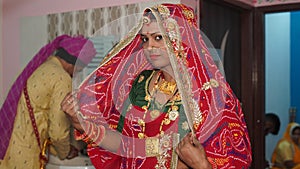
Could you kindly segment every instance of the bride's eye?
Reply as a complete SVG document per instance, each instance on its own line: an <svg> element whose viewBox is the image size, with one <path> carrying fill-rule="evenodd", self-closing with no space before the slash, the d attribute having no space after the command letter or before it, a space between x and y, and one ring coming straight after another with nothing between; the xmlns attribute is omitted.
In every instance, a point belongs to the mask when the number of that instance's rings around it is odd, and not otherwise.
<svg viewBox="0 0 300 169"><path fill-rule="evenodd" d="M159 41L163 39L162 35L156 35L155 38L156 41Z"/></svg>
<svg viewBox="0 0 300 169"><path fill-rule="evenodd" d="M149 42L148 41L149 39L145 36L141 36L141 39L143 43Z"/></svg>

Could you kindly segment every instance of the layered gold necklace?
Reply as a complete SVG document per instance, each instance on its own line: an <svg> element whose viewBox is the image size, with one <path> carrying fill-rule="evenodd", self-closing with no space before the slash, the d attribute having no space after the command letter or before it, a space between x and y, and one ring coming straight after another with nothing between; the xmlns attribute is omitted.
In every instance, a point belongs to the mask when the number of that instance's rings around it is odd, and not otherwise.
<svg viewBox="0 0 300 169"><path fill-rule="evenodd" d="M142 106L142 108L145 112L143 118L144 119L139 119L138 124L141 126L142 130L138 135L139 138L142 139L146 137L145 132L146 123L145 125L146 114L148 111L148 109L152 100L152 95L153 95L155 91L159 90L163 92L165 94L173 94L172 98L170 99L173 99L172 104L170 107L161 123L158 134L160 134L161 135L165 133L162 131L163 125L168 125L172 122L170 121L175 121L179 115L178 108L179 107L175 105L175 98L179 99L178 98L177 92L175 93L176 86L176 82L174 86L174 84L167 84L165 85L163 81L163 83L161 83L166 86L160 87L163 85L158 85L158 83L161 77L162 72L160 70L157 74L157 78L155 82L154 81L154 86L152 91L149 96L148 93L145 97L145 100L148 101L147 105ZM152 110L150 113L151 116L159 116L159 111L157 110Z"/></svg>

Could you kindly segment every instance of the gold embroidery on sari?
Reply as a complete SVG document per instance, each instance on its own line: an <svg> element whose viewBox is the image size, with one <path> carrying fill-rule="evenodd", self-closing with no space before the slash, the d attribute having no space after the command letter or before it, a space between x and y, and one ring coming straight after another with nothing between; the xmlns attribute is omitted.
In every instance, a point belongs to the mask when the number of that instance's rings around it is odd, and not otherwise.
<svg viewBox="0 0 300 169"><path fill-rule="evenodd" d="M175 133L171 136L173 136L172 139L173 146L172 153L171 165L170 168L173 169L177 169L178 157L177 153L176 152L176 148L179 143L180 139L180 134L176 133Z"/></svg>
<svg viewBox="0 0 300 169"><path fill-rule="evenodd" d="M161 169L168 168L167 164L168 158L170 158L171 155L167 152L170 151L172 149L171 138L171 134L166 134L162 136L159 143L159 155L157 157L157 163L155 167L157 169Z"/></svg>
<svg viewBox="0 0 300 169"><path fill-rule="evenodd" d="M184 121L182 124L182 129L186 131L190 128L189 127L187 121Z"/></svg>
<svg viewBox="0 0 300 169"><path fill-rule="evenodd" d="M196 101L196 100L193 99L194 113L194 128L197 130L198 129L200 124L201 124L202 120L202 112L201 112L199 107Z"/></svg>
<svg viewBox="0 0 300 169"><path fill-rule="evenodd" d="M154 9L158 11L160 15L164 18L166 18L170 16L170 12L168 8L165 6L160 4L154 7Z"/></svg>
<svg viewBox="0 0 300 169"><path fill-rule="evenodd" d="M216 87L220 86L219 85L218 81L214 79L210 79L210 81L203 84L201 89L203 90L207 90L211 88L212 87L216 88Z"/></svg>
<svg viewBox="0 0 300 169"><path fill-rule="evenodd" d="M156 156L159 154L159 138L155 137L148 137L150 138L146 138L145 143L145 147L146 155L147 157Z"/></svg>

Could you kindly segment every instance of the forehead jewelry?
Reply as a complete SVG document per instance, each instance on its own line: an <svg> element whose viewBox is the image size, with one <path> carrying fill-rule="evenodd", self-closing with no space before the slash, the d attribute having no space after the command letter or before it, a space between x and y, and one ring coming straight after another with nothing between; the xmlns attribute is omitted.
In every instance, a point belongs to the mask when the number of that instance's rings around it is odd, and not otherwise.
<svg viewBox="0 0 300 169"><path fill-rule="evenodd" d="M151 19L149 17L145 16L144 15L143 19L142 19L144 24L150 24L151 23Z"/></svg>

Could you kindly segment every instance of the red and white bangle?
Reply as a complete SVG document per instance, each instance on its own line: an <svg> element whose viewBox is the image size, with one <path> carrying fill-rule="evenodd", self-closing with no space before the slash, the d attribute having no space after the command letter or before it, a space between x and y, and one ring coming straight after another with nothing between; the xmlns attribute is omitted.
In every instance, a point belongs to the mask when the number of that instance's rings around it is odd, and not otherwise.
<svg viewBox="0 0 300 169"><path fill-rule="evenodd" d="M105 132L106 130L104 126L102 125L97 125L93 123L86 123L83 127L85 131L86 132L82 133L79 131L75 129L74 132L74 136L76 140L82 140L88 144L92 144L96 146L98 146L100 145L102 141L105 136Z"/></svg>

